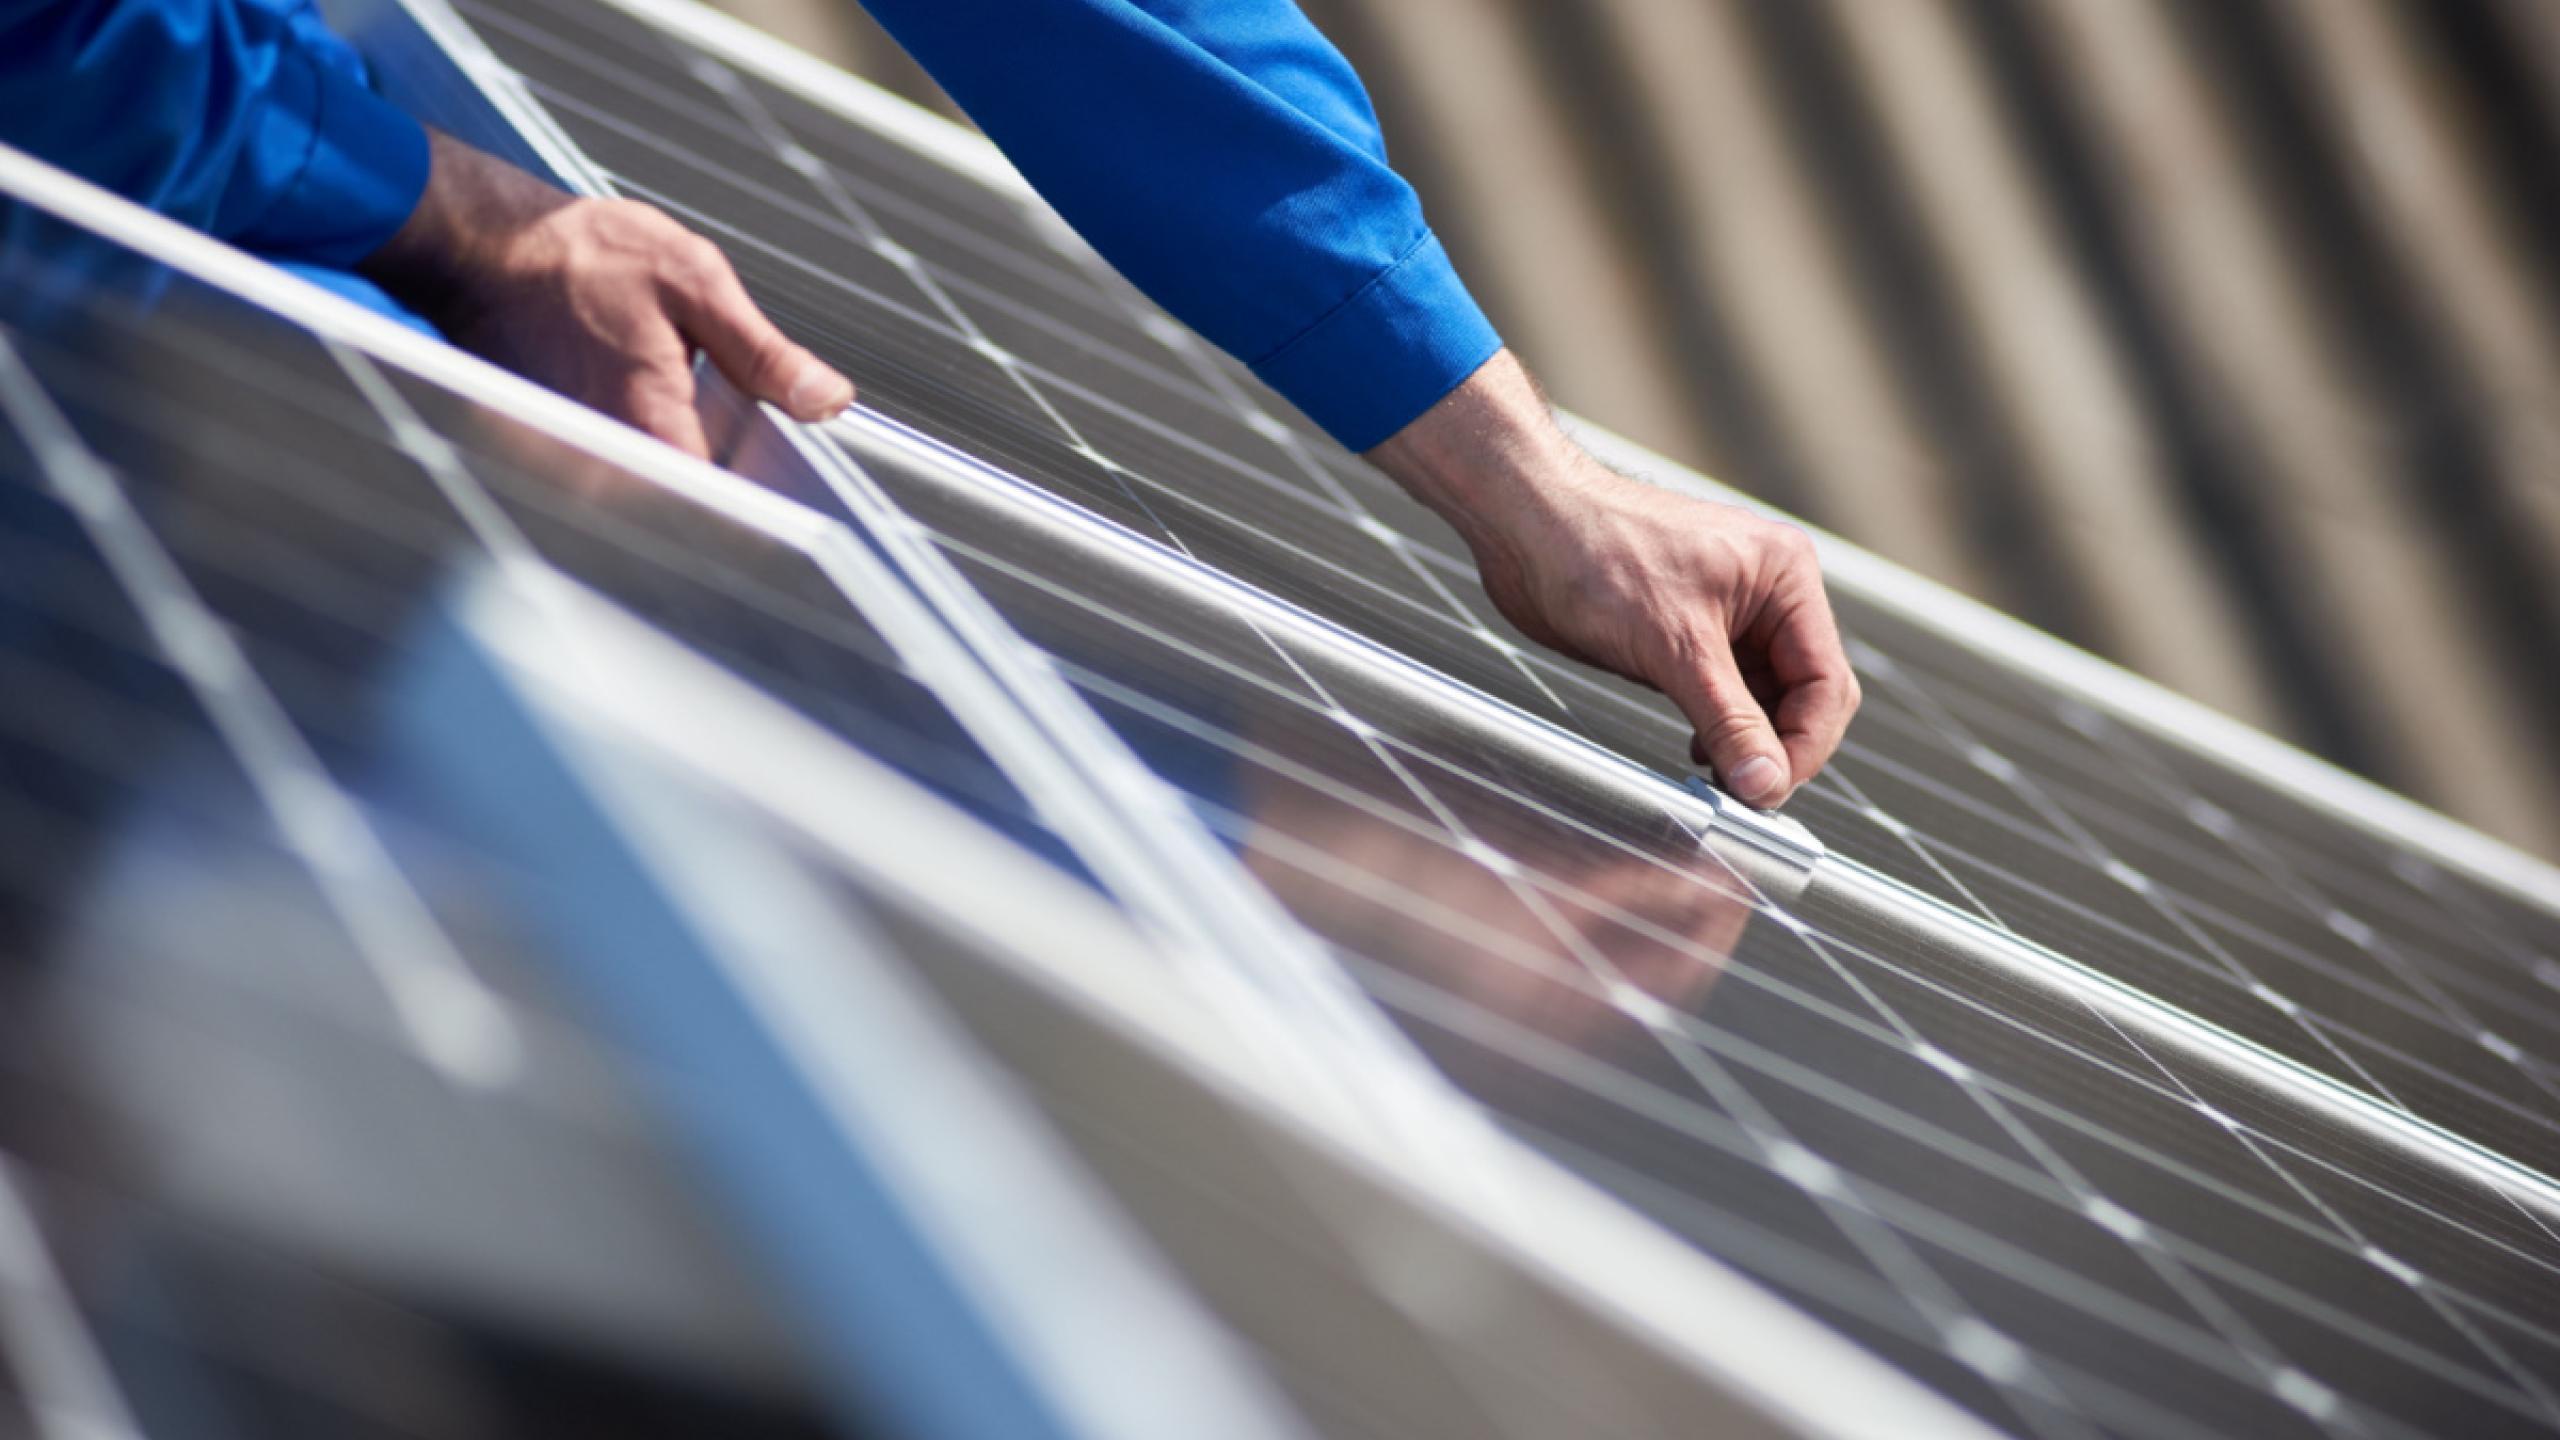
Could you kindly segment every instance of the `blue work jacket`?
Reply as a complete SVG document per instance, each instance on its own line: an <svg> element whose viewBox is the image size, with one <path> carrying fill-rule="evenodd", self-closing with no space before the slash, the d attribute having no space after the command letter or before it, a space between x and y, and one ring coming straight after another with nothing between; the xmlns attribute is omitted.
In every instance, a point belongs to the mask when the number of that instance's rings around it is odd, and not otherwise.
<svg viewBox="0 0 2560 1440"><path fill-rule="evenodd" d="M870 9L1093 246L1163 307L1241 360L1344 444L1364 450L1400 428L1490 358L1500 343L1426 223L1413 191L1388 165L1375 116L1357 76L1289 0L867 0ZM323 25L309 0L0 0L0 139L383 309L397 309L347 272L400 228L428 182L428 151L420 125L370 91L359 57Z"/></svg>

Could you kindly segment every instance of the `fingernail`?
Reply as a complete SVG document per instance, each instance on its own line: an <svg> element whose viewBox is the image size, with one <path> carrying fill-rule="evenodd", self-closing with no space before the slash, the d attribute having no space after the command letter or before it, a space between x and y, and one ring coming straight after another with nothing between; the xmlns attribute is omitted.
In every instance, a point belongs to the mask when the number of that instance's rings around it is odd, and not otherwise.
<svg viewBox="0 0 2560 1440"><path fill-rule="evenodd" d="M1785 779L1780 767L1767 757L1752 757L1737 765L1727 778L1729 786L1738 797L1756 804L1775 798Z"/></svg>
<svg viewBox="0 0 2560 1440"><path fill-rule="evenodd" d="M822 368L813 367L803 371L788 395L786 404L795 416L812 421L830 418L847 408L854 398L854 388L841 376Z"/></svg>

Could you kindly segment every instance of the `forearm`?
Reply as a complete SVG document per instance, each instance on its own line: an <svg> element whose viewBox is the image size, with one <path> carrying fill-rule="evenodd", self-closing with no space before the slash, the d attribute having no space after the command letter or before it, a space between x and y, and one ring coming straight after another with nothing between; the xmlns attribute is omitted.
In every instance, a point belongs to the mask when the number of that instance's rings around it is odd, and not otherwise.
<svg viewBox="0 0 2560 1440"><path fill-rule="evenodd" d="M425 143L417 125L364 88L361 65L346 46L289 8L227 0L8 0L0 5L0 138L185 223L264 254L328 265L350 264L382 242L409 212L425 179Z"/></svg>
<svg viewBox="0 0 2560 1440"><path fill-rule="evenodd" d="M478 282L500 258L494 252L546 217L574 203L574 197L535 176L431 128L429 180L414 209L397 231L357 267L359 272L450 335L465 332L475 317L465 312L488 296Z"/></svg>
<svg viewBox="0 0 2560 1440"><path fill-rule="evenodd" d="M1092 246L1166 310L1240 360L1351 449L1373 447L1477 369L1500 344L1429 229L1412 189L1387 165L1366 98L1348 67L1288 0L865 0L869 7Z"/></svg>

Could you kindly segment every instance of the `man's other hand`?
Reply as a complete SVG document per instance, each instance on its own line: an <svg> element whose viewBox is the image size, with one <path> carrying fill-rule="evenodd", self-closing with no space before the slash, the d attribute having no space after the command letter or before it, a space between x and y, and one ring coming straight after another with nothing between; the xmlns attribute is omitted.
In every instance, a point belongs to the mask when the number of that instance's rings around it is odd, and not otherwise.
<svg viewBox="0 0 2560 1440"><path fill-rule="evenodd" d="M696 407L692 355L698 348L745 394L774 403L801 420L818 421L842 411L855 397L852 383L782 335L759 311L718 249L651 206L629 201L579 198L439 132L430 132L434 158L427 193L405 226L360 268L371 279L439 327L454 343L705 458L709 449Z"/></svg>
<svg viewBox="0 0 2560 1440"><path fill-rule="evenodd" d="M1563 434L1526 372L1507 350L1367 457L1454 525L1472 550L1488 593L1502 613L1529 637L1574 658L1650 685L1667 694L1696 729L1691 751L1732 794L1763 809L1781 803L1829 761L1860 701L1807 534L1735 507L1685 497L1614 473Z"/></svg>

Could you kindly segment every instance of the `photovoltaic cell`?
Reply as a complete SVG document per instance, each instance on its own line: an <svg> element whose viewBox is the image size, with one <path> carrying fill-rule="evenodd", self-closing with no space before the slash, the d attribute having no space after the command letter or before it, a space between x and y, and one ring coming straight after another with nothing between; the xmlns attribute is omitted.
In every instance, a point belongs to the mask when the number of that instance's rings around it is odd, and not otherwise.
<svg viewBox="0 0 2560 1440"><path fill-rule="evenodd" d="M1681 775L1688 729L1661 698L1539 652L1491 611L1448 529L1307 428L1238 368L1166 323L1027 200L968 178L606 4L463 8L580 145L628 192L663 203L727 241L752 289L798 336L861 379L868 405L1136 532L1668 777ZM1991 924L2178 1003L2212 1024L2547 1173L2560 1172L2560 1123L2552 1119L2560 914L2509 898L2315 813L2253 779L2097 711L1854 594L1840 595L1843 618L1868 679L1869 706L1840 761L1797 805L1834 849Z"/></svg>
<svg viewBox="0 0 2560 1440"><path fill-rule="evenodd" d="M948 242L875 196L912 191L914 158L832 124L835 139L822 151L776 117L814 113L768 82L676 52L646 29L598 12L548 9L495 16L464 6L491 44L626 193L657 202L726 242L750 291L800 337L851 373L875 375L866 403L1041 483L1147 537L1201 557L1534 708L1556 713L1539 680L1480 640L1436 576L1397 561L1397 546L1357 527L1350 508L1322 494L1333 482L1290 471L1305 435L1266 417L1287 443L1256 431L1218 387L1235 384L1222 366L1208 379L1157 338L1121 288L1045 239L1048 221L1024 205L984 192L944 213L1054 282L1013 282L1011 302L993 303L943 267ZM1115 367L1078 354L1054 372L996 339L979 315L1045 307L1125 359ZM805 173L771 158L786 144L802 144L817 170ZM1072 281L1090 298L1080 307L1049 299Z"/></svg>

